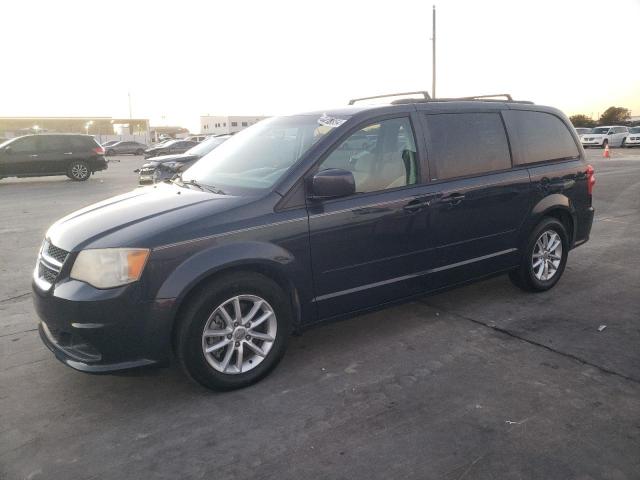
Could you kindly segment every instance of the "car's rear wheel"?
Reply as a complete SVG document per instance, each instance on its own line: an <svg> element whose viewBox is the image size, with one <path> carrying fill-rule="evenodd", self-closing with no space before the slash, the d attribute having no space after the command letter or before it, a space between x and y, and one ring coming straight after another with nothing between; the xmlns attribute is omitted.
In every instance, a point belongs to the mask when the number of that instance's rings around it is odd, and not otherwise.
<svg viewBox="0 0 640 480"><path fill-rule="evenodd" d="M83 181L87 180L90 176L91 172L86 162L82 161L75 161L69 165L67 173L68 177L75 181Z"/></svg>
<svg viewBox="0 0 640 480"><path fill-rule="evenodd" d="M106 151L106 155L109 156L114 156L116 154L115 150L111 149L109 149Z"/></svg>
<svg viewBox="0 0 640 480"><path fill-rule="evenodd" d="M558 282L563 273L568 258L569 242L567 232L563 224L555 218L544 218L531 233L521 259L519 269L510 272L509 277L514 284L523 290L537 292L549 290Z"/></svg>
<svg viewBox="0 0 640 480"><path fill-rule="evenodd" d="M285 352L292 325L290 304L286 295L276 283L261 274L242 272L237 272L219 278L199 288L180 317L176 341L176 351L178 359L188 375L203 386L217 390L227 390L245 387L262 379L276 366Z"/></svg>
<svg viewBox="0 0 640 480"><path fill-rule="evenodd" d="M142 149L138 149L137 151L136 149L135 155L138 155L139 156L144 154L144 150Z"/></svg>

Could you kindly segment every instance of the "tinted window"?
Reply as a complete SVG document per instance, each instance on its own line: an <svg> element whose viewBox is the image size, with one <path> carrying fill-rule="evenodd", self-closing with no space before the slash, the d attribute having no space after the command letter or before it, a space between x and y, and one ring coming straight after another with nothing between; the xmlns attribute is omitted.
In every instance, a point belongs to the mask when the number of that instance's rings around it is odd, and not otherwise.
<svg viewBox="0 0 640 480"><path fill-rule="evenodd" d="M544 112L516 111L504 111L505 116L510 127L510 131L514 137L514 142L518 145L520 154L517 163L531 163L549 160L567 158L574 158L579 156L579 151L569 130L564 123L558 117Z"/></svg>
<svg viewBox="0 0 640 480"><path fill-rule="evenodd" d="M18 153L35 152L37 149L37 137L33 136L26 137L17 139L10 144L13 152Z"/></svg>
<svg viewBox="0 0 640 480"><path fill-rule="evenodd" d="M62 151L68 151L70 147L70 143L66 137L62 136L42 136L40 140L40 150L45 151L59 152Z"/></svg>
<svg viewBox="0 0 640 480"><path fill-rule="evenodd" d="M94 149L98 145L92 137L73 136L70 137L72 148L76 151L88 151Z"/></svg>
<svg viewBox="0 0 640 480"><path fill-rule="evenodd" d="M460 114L439 114L426 116L430 140L429 141L433 179L444 179L506 169L512 167L507 139L502 121L499 113L462 113Z"/></svg>
<svg viewBox="0 0 640 480"><path fill-rule="evenodd" d="M388 120L367 126L351 135L336 148L321 164L319 170L338 168L350 171L354 174L356 185L356 192L368 192L400 187L417 183L416 149L410 122L407 118Z"/></svg>

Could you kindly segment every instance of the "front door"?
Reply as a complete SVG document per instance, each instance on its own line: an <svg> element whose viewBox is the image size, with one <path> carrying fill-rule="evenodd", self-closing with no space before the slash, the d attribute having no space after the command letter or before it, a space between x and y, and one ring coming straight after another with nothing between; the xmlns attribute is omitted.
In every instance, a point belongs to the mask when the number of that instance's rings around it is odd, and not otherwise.
<svg viewBox="0 0 640 480"><path fill-rule="evenodd" d="M411 120L408 116L369 123L350 135L321 161L318 171L330 168L338 168L351 171L355 179L357 193L348 197L324 201L308 200L312 265L316 303L320 319L346 313L376 305L416 293L419 284L412 274L427 265L429 253L424 247L426 238L430 233L428 226L428 209L425 205L423 187L420 183L419 155Z"/></svg>
<svg viewBox="0 0 640 480"><path fill-rule="evenodd" d="M432 224L436 234L436 248L434 252L434 268L430 276L430 286L434 288L453 284L509 267L517 263L517 233L530 206L530 181L528 172L524 167L513 171L509 145L500 112L470 112L425 115L430 169L432 176L432 187L437 198L432 204Z"/></svg>
<svg viewBox="0 0 640 480"><path fill-rule="evenodd" d="M33 175L38 175L40 167L39 162L38 136L27 136L19 138L7 145L2 153L3 175L8 176Z"/></svg>

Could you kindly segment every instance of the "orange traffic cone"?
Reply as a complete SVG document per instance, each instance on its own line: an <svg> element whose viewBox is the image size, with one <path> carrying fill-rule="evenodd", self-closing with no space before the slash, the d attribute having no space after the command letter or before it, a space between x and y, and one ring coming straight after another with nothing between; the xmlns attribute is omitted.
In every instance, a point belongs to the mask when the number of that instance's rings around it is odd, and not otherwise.
<svg viewBox="0 0 640 480"><path fill-rule="evenodd" d="M603 154L603 158L610 158L610 153L609 146L608 143L605 147Z"/></svg>

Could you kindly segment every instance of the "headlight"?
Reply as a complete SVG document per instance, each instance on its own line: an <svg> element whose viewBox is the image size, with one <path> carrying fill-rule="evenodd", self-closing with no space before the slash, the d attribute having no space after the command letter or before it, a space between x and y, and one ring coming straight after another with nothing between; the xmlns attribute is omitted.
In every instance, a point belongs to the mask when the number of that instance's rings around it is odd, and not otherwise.
<svg viewBox="0 0 640 480"><path fill-rule="evenodd" d="M94 249L84 250L79 253L73 265L70 276L74 279L83 281L101 289L111 288L131 283L139 279L146 263L149 253L149 249L127 248L111 248L107 249Z"/></svg>

